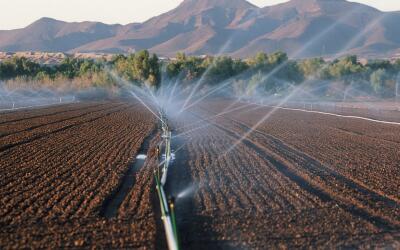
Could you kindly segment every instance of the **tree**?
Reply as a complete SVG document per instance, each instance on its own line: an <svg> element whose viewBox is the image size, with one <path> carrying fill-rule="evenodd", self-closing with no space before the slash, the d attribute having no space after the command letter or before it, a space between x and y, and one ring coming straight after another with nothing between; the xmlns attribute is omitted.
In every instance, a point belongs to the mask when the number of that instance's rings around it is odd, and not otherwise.
<svg viewBox="0 0 400 250"><path fill-rule="evenodd" d="M237 60L234 60L233 67L233 71L235 75L239 74L249 69L249 67L247 63L239 59L235 59Z"/></svg>
<svg viewBox="0 0 400 250"><path fill-rule="evenodd" d="M142 50L135 54L132 54L128 56L119 55L114 57L111 62L116 72L125 79L133 82L140 85L145 84L149 87L153 88L157 88L159 86L161 79L161 66L158 58L156 54L151 55L147 50ZM97 72L101 71L102 69L98 64L92 64L91 69L92 71ZM87 68L87 65L83 65L83 70Z"/></svg>
<svg viewBox="0 0 400 250"><path fill-rule="evenodd" d="M167 64L166 69L167 76L170 78L175 78L179 76L182 70L182 63L177 61L172 61Z"/></svg>
<svg viewBox="0 0 400 250"><path fill-rule="evenodd" d="M299 68L303 75L305 77L313 79L319 78L321 75L321 70L323 69L325 62L322 58L314 58L310 59L306 59L298 63L299 67Z"/></svg>
<svg viewBox="0 0 400 250"><path fill-rule="evenodd" d="M192 80L200 77L203 75L207 68L204 64L204 59L202 58L192 56L188 58L187 57L186 61L183 66L186 76L185 74L185 79L190 80Z"/></svg>
<svg viewBox="0 0 400 250"><path fill-rule="evenodd" d="M150 57L150 53L146 50L142 50L132 56L133 57L128 57L128 61L133 60L131 67L132 67L132 78L138 82L142 84L146 84L150 87L158 87L161 77L159 61L158 57L154 54Z"/></svg>
<svg viewBox="0 0 400 250"><path fill-rule="evenodd" d="M259 52L254 57L249 59L248 61L248 65L254 68L257 68L265 66L267 63L268 65L268 56L267 54L263 52Z"/></svg>
<svg viewBox="0 0 400 250"><path fill-rule="evenodd" d="M178 52L176 55L177 62L178 61L182 63L186 62L186 60L187 58L185 53L183 52Z"/></svg>
<svg viewBox="0 0 400 250"><path fill-rule="evenodd" d="M93 62L88 60L86 60L80 65L79 74L81 76L85 75L91 71L93 66Z"/></svg>
<svg viewBox="0 0 400 250"><path fill-rule="evenodd" d="M303 73L301 71L297 63L293 61L289 61L282 66L281 67L274 76L284 81L289 82L292 84L295 83L300 83L305 80L304 79Z"/></svg>
<svg viewBox="0 0 400 250"><path fill-rule="evenodd" d="M159 60L156 54L153 54L151 58L149 60L149 75L148 75L146 83L151 87L158 88L161 81L161 72L160 67Z"/></svg>
<svg viewBox="0 0 400 250"><path fill-rule="evenodd" d="M128 57L127 57L123 55L119 55L112 59L112 64L115 70L119 76L129 81L134 81L135 79L133 73L132 67L131 66L133 62L133 55L131 55Z"/></svg>
<svg viewBox="0 0 400 250"><path fill-rule="evenodd" d="M210 66L206 76L207 77L209 81L216 83L217 82L222 81L237 75L241 73L245 70L247 69L247 65L242 61L238 59L234 61L231 57L221 56L223 57L219 57L215 58Z"/></svg>
<svg viewBox="0 0 400 250"><path fill-rule="evenodd" d="M355 56L348 56L339 60L336 60L332 63L330 65L328 69L328 73L330 78L339 79L344 80L345 83L349 83L355 80L360 78L363 73L365 73L366 69L359 63L358 64L357 57Z"/></svg>
<svg viewBox="0 0 400 250"><path fill-rule="evenodd" d="M148 79L150 72L150 56L148 51L146 50L142 50L135 54L133 58L133 74L138 81L144 82Z"/></svg>
<svg viewBox="0 0 400 250"><path fill-rule="evenodd" d="M110 62L113 66L114 65L118 62L120 61L124 61L128 58L126 56L121 54L116 54L118 55L114 55L111 60Z"/></svg>
<svg viewBox="0 0 400 250"><path fill-rule="evenodd" d="M81 64L83 63L83 60L80 60L75 58L71 58L67 57L61 63L61 64L57 66L57 72L61 73L64 76L71 79L76 77L79 76Z"/></svg>
<svg viewBox="0 0 400 250"><path fill-rule="evenodd" d="M10 78L16 76L15 67L15 65L14 65L8 61L7 61L0 63L0 79L5 79Z"/></svg>
<svg viewBox="0 0 400 250"><path fill-rule="evenodd" d="M31 61L24 57L13 57L13 58L6 60L0 64L0 78L2 79L13 78L19 76L30 77L34 77L38 72L42 70L42 66L37 63ZM45 68L44 65L43 68Z"/></svg>
<svg viewBox="0 0 400 250"><path fill-rule="evenodd" d="M385 69L378 69L371 74L370 79L371 86L374 92L379 95L383 94L383 90L385 83L386 80L388 79L387 74Z"/></svg>
<svg viewBox="0 0 400 250"><path fill-rule="evenodd" d="M279 51L268 56L268 63L272 66L274 67L279 65L287 61L288 59L288 57L286 53Z"/></svg>
<svg viewBox="0 0 400 250"><path fill-rule="evenodd" d="M203 58L191 56L192 57L188 57L183 53L177 53L176 58L168 63L166 68L167 76L170 78L175 78L179 77L180 79L191 80L198 78L204 73L207 67L204 63L205 60Z"/></svg>
<svg viewBox="0 0 400 250"><path fill-rule="evenodd" d="M215 83L223 80L228 78L228 77L233 75L233 62L232 58L224 56L222 57L218 57L214 58L211 65L210 65L206 76L209 81Z"/></svg>
<svg viewBox="0 0 400 250"><path fill-rule="evenodd" d="M386 60L372 60L371 62L370 60L366 66L367 67L372 71L375 71L379 69L384 69L388 72L392 71L396 68L395 67L390 61Z"/></svg>

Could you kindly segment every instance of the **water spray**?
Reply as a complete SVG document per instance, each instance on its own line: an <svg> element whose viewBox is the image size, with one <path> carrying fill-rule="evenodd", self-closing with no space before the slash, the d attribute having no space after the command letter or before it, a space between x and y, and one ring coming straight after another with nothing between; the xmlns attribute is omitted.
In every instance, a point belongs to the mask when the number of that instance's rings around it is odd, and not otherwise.
<svg viewBox="0 0 400 250"><path fill-rule="evenodd" d="M286 97L275 106L271 108L273 109L263 117L247 132L236 142L232 146L232 147L224 153L226 154L233 150L237 145L247 137L259 126L268 119L271 115L275 113L277 109L282 108L283 105L288 102L306 81L304 81L299 85ZM347 50L354 44L367 32L374 28L378 22L379 22L384 18L386 14L383 14L366 25L362 32L361 32L354 37L345 45L343 50ZM308 42L299 50L295 52L293 57L300 55L303 51L311 45L315 39L319 38L328 33L339 24L336 22L327 29L312 40ZM264 81L285 67L289 62L284 62L275 68L265 76L263 78L261 81ZM344 18L345 19L349 18L355 10L348 12ZM317 74L323 71L327 66L326 64L322 69L318 70ZM395 124L397 123L382 121L378 121L389 124ZM375 119L361 118L363 119L367 119L371 121L376 121ZM313 113L313 107L311 103L310 108ZM336 59L340 56L338 55L333 59Z"/></svg>

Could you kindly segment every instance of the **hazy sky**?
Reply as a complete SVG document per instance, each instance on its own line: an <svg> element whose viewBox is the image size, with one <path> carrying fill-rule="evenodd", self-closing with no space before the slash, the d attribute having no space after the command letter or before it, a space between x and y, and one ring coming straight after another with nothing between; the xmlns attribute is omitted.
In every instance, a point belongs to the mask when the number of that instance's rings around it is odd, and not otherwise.
<svg viewBox="0 0 400 250"><path fill-rule="evenodd" d="M132 22L141 22L151 17L167 11L177 6L183 0L0 0L0 30L20 28L24 27L42 17L49 17L66 21L99 21L111 24L114 23L126 24ZM400 10L400 0L351 0L354 1L364 3L385 11L394 10ZM285 2L285 0L249 0L254 4L260 6L272 5L278 3Z"/></svg>

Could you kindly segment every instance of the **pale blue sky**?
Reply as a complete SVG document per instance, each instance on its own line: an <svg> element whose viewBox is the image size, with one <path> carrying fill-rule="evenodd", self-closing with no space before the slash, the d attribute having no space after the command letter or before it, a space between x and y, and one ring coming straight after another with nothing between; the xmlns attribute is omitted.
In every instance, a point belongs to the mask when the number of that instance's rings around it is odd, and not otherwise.
<svg viewBox="0 0 400 250"><path fill-rule="evenodd" d="M177 6L183 0L0 0L0 30L20 28L24 27L36 20L42 17L49 17L66 21L99 21L111 24L114 23L126 24L132 22L141 22L151 17L167 11ZM352 1L364 3L385 11L396 10L400 10L400 0L352 0ZM249 0L254 4L260 6L266 6L278 3L285 2L285 0Z"/></svg>

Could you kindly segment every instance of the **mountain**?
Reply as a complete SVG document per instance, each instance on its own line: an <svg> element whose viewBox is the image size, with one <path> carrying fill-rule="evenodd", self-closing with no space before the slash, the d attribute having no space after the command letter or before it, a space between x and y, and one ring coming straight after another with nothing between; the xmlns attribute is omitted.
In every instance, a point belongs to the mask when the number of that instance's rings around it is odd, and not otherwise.
<svg viewBox="0 0 400 250"><path fill-rule="evenodd" d="M8 31L0 31L0 50L8 52L23 51L33 51L65 52L91 42L114 36L121 25L108 25L96 22L69 23L47 18L43 18L26 27L26 28Z"/></svg>
<svg viewBox="0 0 400 250"><path fill-rule="evenodd" d="M364 55L386 55L400 47L400 27L395 23L400 23L400 14L395 12L389 13L383 13L371 7L357 3L353 3L342 0L293 0L286 3L262 9L262 16L272 18L281 21L280 25L271 32L266 33L249 42L250 43L235 53L238 55L244 55L250 53L255 50L272 50L281 49L288 52L293 57L304 57L324 55L334 55L346 53L352 53Z"/></svg>
<svg viewBox="0 0 400 250"><path fill-rule="evenodd" d="M12 52L18 51L79 52L123 53L146 49L164 56L172 56L181 51L191 54L226 54L237 57L246 57L261 51L272 52L278 50L287 51L292 58L320 56L330 57L346 53L356 54L367 57L387 57L400 51L400 12L382 12L369 6L342 0L292 0L285 3L263 8L256 7L244 0L184 0L177 8L142 23L134 23L126 25L108 25L96 22L68 23L47 18L41 19L23 29L7 31L0 31L0 51Z"/></svg>

